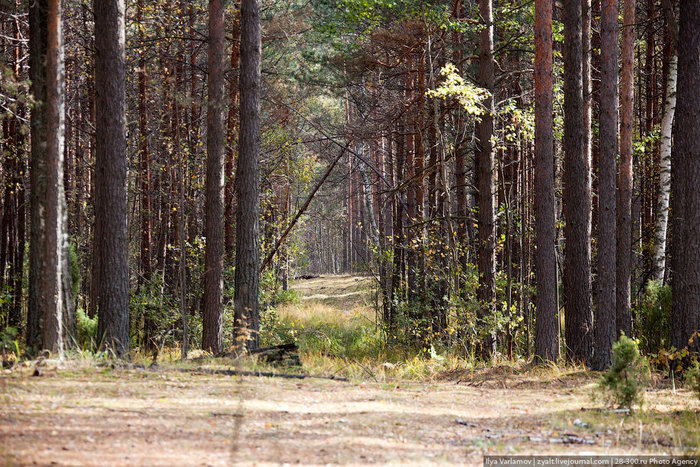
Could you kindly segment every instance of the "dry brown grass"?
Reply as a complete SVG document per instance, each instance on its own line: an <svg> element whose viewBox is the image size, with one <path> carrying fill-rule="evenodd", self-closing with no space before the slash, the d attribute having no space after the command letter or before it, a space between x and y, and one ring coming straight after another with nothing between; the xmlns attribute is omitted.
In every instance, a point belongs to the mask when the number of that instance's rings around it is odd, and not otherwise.
<svg viewBox="0 0 700 467"><path fill-rule="evenodd" d="M319 352L302 353L305 371L350 376L350 383L321 380L296 380L205 375L187 370L194 365L220 368L235 363L224 359L191 361L183 365L173 361L177 355L164 353L157 369L97 365L89 359L45 363L43 377L32 377L33 363L0 373L0 462L9 465L166 466L212 465L345 464L482 465L484 454L696 454L700 445L700 404L687 389L672 390L668 382L658 377L646 396L644 410L628 415L580 409L601 407L591 396L596 390L597 375L577 366L536 366L523 361L476 364L449 355L439 358L413 357L391 362L396 355L387 350L356 361ZM373 308L367 305L369 279L333 275L294 284L306 298L278 310L281 319L301 330L320 322L351 332L374 318ZM581 439L590 444L566 444L561 439ZM329 300L338 292L344 305L340 306Z"/></svg>
<svg viewBox="0 0 700 467"><path fill-rule="evenodd" d="M184 373L166 366L156 371L82 367L78 368L57 368L38 378L31 377L31 366L3 373L0 409L0 454L8 465L70 465L109 466L270 465L283 463L364 465L385 463L481 465L483 454L689 454L697 447L700 404L691 401L688 391L657 390L647 394L647 411L630 416L579 410L591 406L590 394L596 379L590 376L573 386L559 384L531 387L406 381L345 383L319 380L299 381L270 378L244 378ZM551 441L568 435L588 440L593 444L567 444ZM517 376L504 368L490 376ZM588 426L574 425L577 418Z"/></svg>

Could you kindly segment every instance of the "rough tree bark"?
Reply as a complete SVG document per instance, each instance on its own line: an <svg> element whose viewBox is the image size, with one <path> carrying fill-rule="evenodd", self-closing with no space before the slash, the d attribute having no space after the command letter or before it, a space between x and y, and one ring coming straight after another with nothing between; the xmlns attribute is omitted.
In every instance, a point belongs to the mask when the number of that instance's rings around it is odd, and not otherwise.
<svg viewBox="0 0 700 467"><path fill-rule="evenodd" d="M565 243L563 289L565 302L566 322L565 332L567 355L573 360L589 362L592 354L592 342L593 320L591 305L591 275L590 271L591 255L590 243L591 217L590 161L585 150L583 78L582 71L582 9L581 0L565 0L563 13L564 27L564 45L563 49L564 69L564 150L563 203L566 222L564 231Z"/></svg>
<svg viewBox="0 0 700 467"><path fill-rule="evenodd" d="M49 0L47 16L46 83L46 159L45 168L46 197L44 203L44 221L41 281L41 301L43 320L42 327L42 347L61 356L64 347L63 334L63 297L62 277L63 269L62 264L63 256L61 252L65 227L62 213L63 179L64 137L65 132L64 111L64 78L61 15L61 0Z"/></svg>
<svg viewBox="0 0 700 467"><path fill-rule="evenodd" d="M556 271L555 245L556 237L554 209L554 158L553 119L553 91L552 70L553 62L552 39L552 0L535 0L535 66L534 70L535 92L535 207L535 239L537 252L535 256L536 300L535 357L546 361L556 361L559 356L559 335L557 322Z"/></svg>
<svg viewBox="0 0 700 467"><path fill-rule="evenodd" d="M29 295L27 322L27 344L31 352L43 347L60 354L69 342L74 326L72 287L69 263L69 248L63 172L63 160L65 125L64 120L64 81L63 54L60 1L36 1L30 7L30 77L32 81L32 93L36 102L31 115L31 128L32 140L30 167L31 196L30 201L30 246Z"/></svg>
<svg viewBox="0 0 700 467"><path fill-rule="evenodd" d="M677 348L688 346L693 351L700 350L700 339L696 336L689 345L690 337L700 328L700 140L700 95L697 91L700 87L700 0L680 0L678 48L678 76L676 118L673 135L672 168L673 215L672 222L672 276L673 298L671 316L671 344Z"/></svg>
<svg viewBox="0 0 700 467"><path fill-rule="evenodd" d="M238 208L237 214L235 290L234 303L237 335L245 338L248 349L258 348L259 342L259 305L258 301L259 283L259 242L258 238L259 194L260 99L261 35L260 12L260 0L241 0L241 40L239 85L240 89L240 132L237 182Z"/></svg>
<svg viewBox="0 0 700 467"><path fill-rule="evenodd" d="M224 54L225 44L224 9L222 0L209 0L208 82L207 123L207 156L205 226L206 246L205 255L203 327L202 348L216 354L222 351L223 338L222 315L223 301L224 207L224 147L225 143L224 126Z"/></svg>
<svg viewBox="0 0 700 467"><path fill-rule="evenodd" d="M666 84L666 92L661 123L659 144L660 160L656 219L652 274L652 279L659 282L663 282L665 276L667 232L671 186L672 130L676 104L676 91L678 71L678 56L674 44L668 66L668 74Z"/></svg>
<svg viewBox="0 0 700 467"><path fill-rule="evenodd" d="M624 0L624 6L622 40L622 62L620 96L621 103L620 114L620 154L617 184L617 216L616 251L616 334L625 333L628 337L632 334L630 289L632 250L632 214L631 210L633 181L633 135L634 113L634 60L635 18L636 0Z"/></svg>
<svg viewBox="0 0 700 467"><path fill-rule="evenodd" d="M96 95L95 110L96 159L95 164L95 253L100 259L97 281L98 287L98 338L119 356L127 355L129 348L129 281L127 259L127 208L126 185L127 168L126 145L125 90L125 8L123 0L94 0L95 41L95 91Z"/></svg>
<svg viewBox="0 0 700 467"><path fill-rule="evenodd" d="M593 56L592 49L592 22L593 12L591 0L581 0L582 15L581 26L581 50L582 56L581 60L582 72L583 112L584 119L582 124L584 137L583 142L584 152L589 161L592 159L593 143L592 138L593 98L592 61ZM596 206L592 212L595 213Z"/></svg>
<svg viewBox="0 0 700 467"><path fill-rule="evenodd" d="M42 298L41 285L43 254L44 204L46 196L46 170L45 166L46 154L46 82L45 78L46 68L47 20L48 0L36 0L30 4L29 13L30 39L30 68L31 90L35 103L31 113L31 131L30 180L30 211L29 283L26 339L28 348L36 352L41 346Z"/></svg>
<svg viewBox="0 0 700 467"><path fill-rule="evenodd" d="M599 144L598 241L597 266L597 301L595 327L595 354L592 366L599 371L612 365L612 348L616 335L616 164L618 145L618 65L617 61L618 19L618 0L602 0L601 5L601 18L600 22L601 36L601 72L599 114Z"/></svg>

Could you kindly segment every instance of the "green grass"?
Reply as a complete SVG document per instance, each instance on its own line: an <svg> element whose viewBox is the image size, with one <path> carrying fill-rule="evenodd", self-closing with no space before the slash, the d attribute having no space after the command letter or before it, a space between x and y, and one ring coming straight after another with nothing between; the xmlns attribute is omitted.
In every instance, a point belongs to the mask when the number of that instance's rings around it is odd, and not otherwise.
<svg viewBox="0 0 700 467"><path fill-rule="evenodd" d="M493 362L483 362L466 358L461 348L449 349L416 346L408 336L388 340L383 328L376 323L377 315L372 305L371 279L340 275L323 277L296 282L291 285L298 293L298 300L277 307L261 336L262 345L274 345L292 342L298 343L301 358L305 371L316 374L334 374L355 379L366 379L380 381L391 381L400 379L427 380L458 378L470 374L478 374L485 378L484 371L493 371ZM530 365L522 360L514 361L499 361L495 373L504 372L512 374L524 372L533 377L552 380L568 373L585 371L584 367L567 365Z"/></svg>

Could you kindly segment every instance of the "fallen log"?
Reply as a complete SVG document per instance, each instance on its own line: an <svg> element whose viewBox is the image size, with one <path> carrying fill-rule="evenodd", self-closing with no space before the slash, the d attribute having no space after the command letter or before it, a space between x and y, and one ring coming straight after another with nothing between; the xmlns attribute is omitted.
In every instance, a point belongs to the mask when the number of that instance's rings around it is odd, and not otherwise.
<svg viewBox="0 0 700 467"><path fill-rule="evenodd" d="M308 274L302 274L304 275L295 276L294 280L307 280L319 278L321 277L320 275Z"/></svg>
<svg viewBox="0 0 700 467"><path fill-rule="evenodd" d="M250 351L250 355L256 355L261 360L276 365L280 365L288 367L301 366L301 361L298 354L298 346L294 343L288 343L279 345L266 347L255 349Z"/></svg>
<svg viewBox="0 0 700 467"><path fill-rule="evenodd" d="M281 373L258 371L223 369L214 369L198 368L196 369L182 369L178 371L185 372L203 374L210 374L232 376L272 377L291 379L320 379L337 381L342 382L348 382L348 378L338 377L333 375L329 376L304 374L299 374Z"/></svg>
<svg viewBox="0 0 700 467"><path fill-rule="evenodd" d="M590 411L602 413L610 413L625 414L629 414L632 410L628 408L617 408L613 409L609 408L589 408L583 407L582 406L581 411Z"/></svg>

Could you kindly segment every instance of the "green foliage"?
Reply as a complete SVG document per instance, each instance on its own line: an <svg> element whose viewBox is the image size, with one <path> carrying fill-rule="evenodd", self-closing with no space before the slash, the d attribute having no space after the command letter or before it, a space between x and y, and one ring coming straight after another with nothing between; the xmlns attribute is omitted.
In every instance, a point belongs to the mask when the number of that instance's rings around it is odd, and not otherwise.
<svg viewBox="0 0 700 467"><path fill-rule="evenodd" d="M444 100L448 98L455 98L466 112L471 115L476 116L483 115L486 109L480 104L491 95L488 90L478 87L466 81L460 75L456 66L451 63L447 63L441 70L440 75L444 78L444 82L434 90L428 90L426 94L430 97L439 98Z"/></svg>
<svg viewBox="0 0 700 467"><path fill-rule="evenodd" d="M18 337L18 329L14 327L8 326L4 330L0 331L0 350L5 360L5 355L8 353L14 354L18 359L20 352Z"/></svg>
<svg viewBox="0 0 700 467"><path fill-rule="evenodd" d="M535 122L534 113L534 106L523 109L518 108L516 100L510 99L498 109L499 116L504 123L503 129L498 130L500 144L505 146L512 144L521 138L525 141L531 142L534 141Z"/></svg>
<svg viewBox="0 0 700 467"><path fill-rule="evenodd" d="M648 361L640 354L637 342L624 335L613 345L613 354L614 360L613 365L601 378L599 385L607 400L623 408L631 408L635 405L642 405L644 391L650 380L650 373Z"/></svg>
<svg viewBox="0 0 700 467"><path fill-rule="evenodd" d="M178 337L175 327L181 327L181 316L177 299L167 291L161 273L154 273L150 280L144 281L131 296L130 302L131 324L131 339L134 347L153 347L163 345L175 345Z"/></svg>
<svg viewBox="0 0 700 467"><path fill-rule="evenodd" d="M300 296L299 292L293 289L286 289L288 290L279 289L275 294L273 298L273 303L276 305L294 304L298 304L300 300Z"/></svg>
<svg viewBox="0 0 700 467"><path fill-rule="evenodd" d="M302 353L321 354L359 360L367 358L377 358L382 352L384 348L384 336L380 327L368 325L365 318L358 315L343 323L330 322L321 315L316 315L303 320L298 320L285 318L281 319L275 318L275 323L268 322L261 334L261 345L274 345L282 343L297 342Z"/></svg>
<svg viewBox="0 0 700 467"><path fill-rule="evenodd" d="M452 24L449 20L448 12L440 2L416 0L342 0L332 1L324 0L315 6L324 13L326 22L319 22L317 27L328 34L334 34L356 30L366 34L378 27L394 21L400 21L412 18L421 18L431 23L448 27Z"/></svg>
<svg viewBox="0 0 700 467"><path fill-rule="evenodd" d="M651 132L646 133L646 135L639 139L634 142L634 151L635 155L640 156L644 156L647 152L647 148L653 147L655 143L659 140L660 136L660 129L658 125L653 128Z"/></svg>
<svg viewBox="0 0 700 467"><path fill-rule="evenodd" d="M657 354L664 349L670 348L670 323L671 301L671 288L667 285L662 285L655 281L648 281L644 297L634 314L636 318L635 323L635 328L639 342L640 350L647 355Z"/></svg>
<svg viewBox="0 0 700 467"><path fill-rule="evenodd" d="M699 399L700 397L700 363L696 360L694 362L692 367L688 369L686 373L685 378L686 383Z"/></svg>
<svg viewBox="0 0 700 467"><path fill-rule="evenodd" d="M100 343L97 335L98 329L98 320L97 316L90 318L85 312L83 308L76 308L76 330L77 344L80 349L93 351L97 349Z"/></svg>

